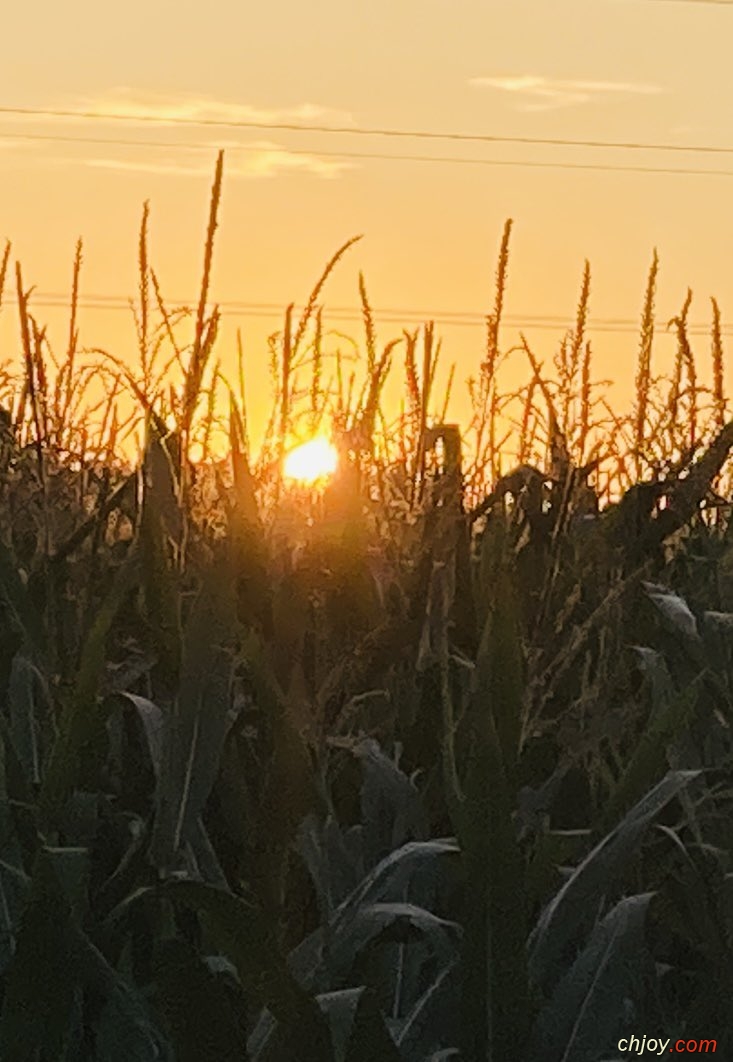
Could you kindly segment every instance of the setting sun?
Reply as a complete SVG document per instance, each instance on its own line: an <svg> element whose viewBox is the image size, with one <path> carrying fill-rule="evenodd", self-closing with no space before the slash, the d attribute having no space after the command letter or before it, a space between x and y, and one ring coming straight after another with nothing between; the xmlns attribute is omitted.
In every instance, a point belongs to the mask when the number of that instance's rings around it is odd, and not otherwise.
<svg viewBox="0 0 733 1062"><path fill-rule="evenodd" d="M284 473L286 477L305 483L310 483L326 478L335 472L338 462L338 455L334 446L326 438L315 438L297 447L286 456L284 466Z"/></svg>

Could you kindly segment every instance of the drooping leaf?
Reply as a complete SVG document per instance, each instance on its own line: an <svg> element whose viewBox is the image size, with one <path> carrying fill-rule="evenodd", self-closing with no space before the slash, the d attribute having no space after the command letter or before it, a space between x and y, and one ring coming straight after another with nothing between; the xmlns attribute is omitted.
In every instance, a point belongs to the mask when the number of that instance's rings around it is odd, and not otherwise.
<svg viewBox="0 0 733 1062"><path fill-rule="evenodd" d="M396 1042L404 1062L422 1062L429 1050L437 1051L436 1044L457 1043L460 1035L460 967L458 962L454 961L443 966L404 1019L400 1023ZM440 1050L450 1050L444 1047Z"/></svg>
<svg viewBox="0 0 733 1062"><path fill-rule="evenodd" d="M638 998L645 953L644 927L648 906L653 894L647 893L625 898L618 903L594 929L586 945L555 989L550 1000L538 1017L533 1033L532 1059L541 1062L583 1062L613 1048L628 1024L624 1006L625 999Z"/></svg>
<svg viewBox="0 0 733 1062"><path fill-rule="evenodd" d="M424 875L433 880L441 875L441 861L449 856L455 857L460 851L457 841L452 838L438 838L426 841L409 842L387 856L367 874L350 896L339 907L333 920L333 931L336 936L345 924L352 920L357 910L365 904L391 900L399 901L414 878Z"/></svg>
<svg viewBox="0 0 733 1062"><path fill-rule="evenodd" d="M699 633L696 619L684 598L665 587L653 583L645 582L643 586L648 596L670 627L689 639L695 642L699 641Z"/></svg>
<svg viewBox="0 0 733 1062"><path fill-rule="evenodd" d="M605 893L637 849L643 833L660 811L699 775L700 771L674 771L669 773L634 806L619 824L598 843L564 883L542 913L529 938L530 971L534 981L548 991L566 969L568 949L576 946L584 933L592 926L600 897Z"/></svg>
<svg viewBox="0 0 733 1062"><path fill-rule="evenodd" d="M409 843L383 859L339 906L327 926L321 926L300 943L288 956L288 967L298 984L312 991L321 991L348 974L363 950L370 945L378 934L394 926L411 927L427 937L434 956L443 964L452 961L457 953L459 929L456 924L444 921L424 909L401 902L400 897L421 877L433 880L441 876L441 862L448 856L457 857L459 850L454 839L437 839L430 841ZM250 1039L250 1049L254 1057L258 1057L274 1033L275 1024L271 1015L265 1013L261 1017Z"/></svg>
<svg viewBox="0 0 733 1062"><path fill-rule="evenodd" d="M111 695L108 708L110 712L115 705L120 705L123 710L127 707L135 710L141 722L145 735L152 766L157 779L160 775L165 744L166 717L161 708L148 698L125 691Z"/></svg>
<svg viewBox="0 0 733 1062"><path fill-rule="evenodd" d="M329 993L318 997L318 1003L328 1020L333 1046L334 1062L372 1062L375 1058L387 1062L401 1062L400 1055L386 1027L372 994L365 987Z"/></svg>

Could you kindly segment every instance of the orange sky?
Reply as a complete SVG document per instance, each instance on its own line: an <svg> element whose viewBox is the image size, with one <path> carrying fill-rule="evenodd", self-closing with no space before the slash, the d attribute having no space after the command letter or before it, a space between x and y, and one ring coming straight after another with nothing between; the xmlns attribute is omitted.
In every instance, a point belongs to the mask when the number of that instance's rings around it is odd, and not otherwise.
<svg viewBox="0 0 733 1062"><path fill-rule="evenodd" d="M76 236L85 240L83 293L122 296L135 293L137 229L143 200L151 200L151 254L169 298L195 298L215 148L238 143L228 154L212 291L217 299L283 305L304 300L328 256L351 235L365 234L331 278L325 308L358 307L357 275L363 269L374 307L480 314L490 307L497 249L505 217L515 218L506 313L514 316L573 315L584 257L593 268L592 318L638 319L652 247L660 252L659 317L666 320L679 309L688 284L695 291L691 320L708 322L710 294L718 297L725 321L733 312L729 288L733 156L533 145L481 144L132 122L97 122L0 114L0 201L4 207L2 230L39 295L67 290ZM109 6L89 1L45 2L4 11L0 106L124 112L130 114L483 133L493 135L733 146L733 117L726 106L733 77L729 61L733 11L721 4L648 0L474 0L379 0L358 7L331 0L243 5L232 0L212 0L205 7L129 0L113 18ZM520 162L553 162L728 170L731 176L674 175L326 157L318 151L410 154ZM244 328L255 420L262 421L267 373L266 335L278 326L278 319L228 317L218 352L230 366L234 326ZM82 317L82 340L132 358L135 331L126 313L94 310ZM630 395L636 335L597 333L598 373L617 378L619 403ZM456 360L461 383L481 357L482 327L441 324L446 362ZM20 135L156 141L170 147L18 139ZM526 329L542 359L549 360L563 331ZM0 331L4 357L16 351L16 326L8 305ZM63 314L38 308L62 346ZM402 329L391 322L379 328L384 341ZM506 326L504 345L517 341L517 325ZM358 324L333 321L334 326L358 335ZM181 147L180 143L210 145L206 151Z"/></svg>

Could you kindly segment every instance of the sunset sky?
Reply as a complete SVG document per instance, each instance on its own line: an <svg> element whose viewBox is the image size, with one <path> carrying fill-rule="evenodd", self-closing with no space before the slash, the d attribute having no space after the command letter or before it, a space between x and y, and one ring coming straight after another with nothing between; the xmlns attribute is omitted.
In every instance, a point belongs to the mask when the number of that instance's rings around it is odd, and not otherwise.
<svg viewBox="0 0 733 1062"><path fill-rule="evenodd" d="M666 320L679 309L688 285L695 291L690 320L708 325L710 295L718 297L725 321L732 320L733 154L476 142L189 125L146 121L151 116L527 137L733 148L732 4L649 0L381 0L359 6L330 0L249 4L220 0L201 5L131 0L114 9L95 0L12 6L4 12L0 107L133 114L139 121L100 121L0 112L0 237L10 239L27 283L36 285L39 316L64 345L64 314L42 306L45 297L68 289L75 240L84 237L83 295L126 297L135 293L137 232L143 200L151 202L151 257L169 299L195 299L216 147L228 148L213 284L216 300L279 305L304 301L329 255L352 235L365 235L333 274L325 294L327 323L358 336L359 323L340 319L336 308L358 308L357 272L363 270L379 324L379 310L403 310L404 325L432 314L444 339L445 360L458 362L456 416L465 412L462 383L480 360L483 335L479 315L490 309L497 250L505 218L514 218L504 346L513 344L522 326L543 359L549 360L564 329L561 322L538 331L531 318L572 316L585 257L593 269L591 317L638 321L652 249L660 251L659 318ZM279 316L250 316L229 314L218 351L227 365L235 326L244 329L253 406L263 411L268 363L264 337L278 327ZM629 397L637 342L633 331L596 332L597 372L615 377L620 404ZM82 341L132 358L134 331L127 312L96 309L82 317ZM727 176L541 167L537 163L727 171ZM338 153L492 160L496 165L338 157ZM15 353L17 330L11 305L3 309L2 357ZM378 330L384 342L402 330L389 314ZM445 315L463 311L474 324L447 324ZM146 141L146 146L95 141Z"/></svg>

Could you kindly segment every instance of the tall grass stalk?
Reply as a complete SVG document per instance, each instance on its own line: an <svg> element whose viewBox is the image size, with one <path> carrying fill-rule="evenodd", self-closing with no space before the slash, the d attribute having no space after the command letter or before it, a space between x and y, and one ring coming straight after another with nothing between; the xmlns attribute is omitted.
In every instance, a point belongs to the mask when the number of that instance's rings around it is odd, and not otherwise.
<svg viewBox="0 0 733 1062"><path fill-rule="evenodd" d="M711 298L713 317L711 340L711 347L713 386L713 405L715 426L718 431L722 430L727 418L727 407L724 386L724 358L721 327L721 317L719 307L715 298Z"/></svg>
<svg viewBox="0 0 733 1062"><path fill-rule="evenodd" d="M647 435L647 422L651 381L651 363L654 334L655 295L659 264L658 255L655 248L648 276L641 323L641 334L637 365L634 449L635 453L635 475L637 480L641 478L643 467L643 455L646 447Z"/></svg>
<svg viewBox="0 0 733 1062"><path fill-rule="evenodd" d="M181 418L178 426L181 446L181 461L186 462L194 414L201 390L204 375L215 341L219 319L219 311L216 307L207 319L206 311L210 286L214 241L220 205L223 173L223 152L219 151L217 159L211 194L209 216L205 242L203 270L197 309L193 344L184 382Z"/></svg>

